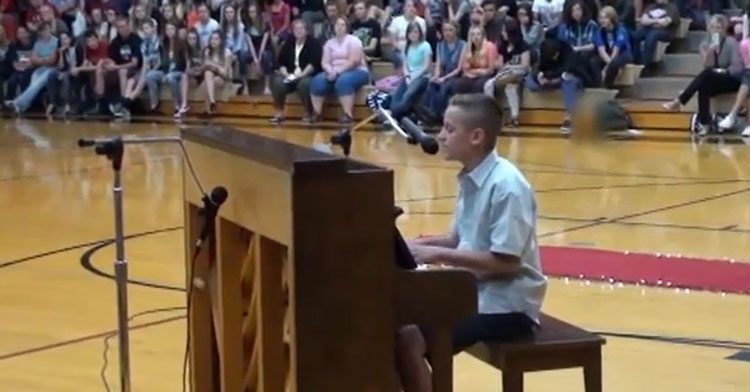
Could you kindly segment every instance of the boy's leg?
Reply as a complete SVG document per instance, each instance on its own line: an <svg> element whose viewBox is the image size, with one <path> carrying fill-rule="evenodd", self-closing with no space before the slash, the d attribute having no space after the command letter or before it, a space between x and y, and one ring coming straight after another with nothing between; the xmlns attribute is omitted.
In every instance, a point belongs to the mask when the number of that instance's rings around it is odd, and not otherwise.
<svg viewBox="0 0 750 392"><path fill-rule="evenodd" d="M432 380L430 370L426 358L427 351L425 339L419 328L415 325L409 325L401 328L398 332L396 344L396 362L401 381L403 392L432 392Z"/></svg>

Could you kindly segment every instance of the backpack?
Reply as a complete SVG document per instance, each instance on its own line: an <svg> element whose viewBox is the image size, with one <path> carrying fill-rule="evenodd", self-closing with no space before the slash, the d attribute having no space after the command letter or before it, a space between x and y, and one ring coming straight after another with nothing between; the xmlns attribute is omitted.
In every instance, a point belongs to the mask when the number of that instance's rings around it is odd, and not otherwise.
<svg viewBox="0 0 750 392"><path fill-rule="evenodd" d="M614 100L607 100L595 104L593 109L595 131L624 131L632 128L632 120L629 114Z"/></svg>

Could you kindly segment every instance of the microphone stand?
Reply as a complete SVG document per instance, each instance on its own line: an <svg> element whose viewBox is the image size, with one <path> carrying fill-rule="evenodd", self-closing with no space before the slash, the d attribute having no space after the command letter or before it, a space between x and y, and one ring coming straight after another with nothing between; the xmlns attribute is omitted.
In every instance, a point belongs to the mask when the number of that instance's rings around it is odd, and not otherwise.
<svg viewBox="0 0 750 392"><path fill-rule="evenodd" d="M125 144L133 144L175 142L180 143L184 153L184 148L179 137L173 136L153 137L131 138L124 139L120 137L109 139L79 139L78 143L79 147L94 147L96 155L104 155L111 162L114 175L113 191L114 211L114 223L116 255L114 263L114 270L117 298L117 312L119 357L121 392L131 392L129 344L128 313L127 285L128 279L128 265L125 258L124 235L123 202L122 198L121 171ZM189 164L193 177L197 181L191 164ZM205 193L201 187L201 192Z"/></svg>

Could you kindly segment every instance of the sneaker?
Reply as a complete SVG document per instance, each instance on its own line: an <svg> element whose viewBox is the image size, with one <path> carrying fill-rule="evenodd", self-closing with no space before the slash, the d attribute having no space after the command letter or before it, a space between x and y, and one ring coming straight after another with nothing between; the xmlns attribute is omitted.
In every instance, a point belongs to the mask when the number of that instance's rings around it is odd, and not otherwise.
<svg viewBox="0 0 750 392"><path fill-rule="evenodd" d="M560 128L561 132L565 135L567 135L571 133L571 122L570 118L565 118Z"/></svg>
<svg viewBox="0 0 750 392"><path fill-rule="evenodd" d="M131 113L129 109L122 107L124 108L121 108L116 116L120 117L127 121L129 121L131 118Z"/></svg>
<svg viewBox="0 0 750 392"><path fill-rule="evenodd" d="M189 105L187 104L183 104L179 109L179 111L180 115L184 115L188 113L189 109Z"/></svg>
<svg viewBox="0 0 750 392"><path fill-rule="evenodd" d="M122 117L123 107L121 104L110 104L109 103L108 108L111 114L116 117Z"/></svg>
<svg viewBox="0 0 750 392"><path fill-rule="evenodd" d="M746 127L745 128L741 134L742 137L750 137L750 125Z"/></svg>
<svg viewBox="0 0 750 392"><path fill-rule="evenodd" d="M696 126L696 134L699 136L704 136L708 134L709 128L708 126L700 123L697 123Z"/></svg>
<svg viewBox="0 0 750 392"><path fill-rule="evenodd" d="M173 115L174 120L175 119L177 119L181 118L180 108L175 108Z"/></svg>
<svg viewBox="0 0 750 392"><path fill-rule="evenodd" d="M729 115L728 115L718 123L718 128L721 130L731 129L734 126L736 119L735 115L730 113Z"/></svg>
<svg viewBox="0 0 750 392"><path fill-rule="evenodd" d="M274 115L273 117L269 119L269 123L276 125L279 125L284 119L284 117L280 115Z"/></svg>

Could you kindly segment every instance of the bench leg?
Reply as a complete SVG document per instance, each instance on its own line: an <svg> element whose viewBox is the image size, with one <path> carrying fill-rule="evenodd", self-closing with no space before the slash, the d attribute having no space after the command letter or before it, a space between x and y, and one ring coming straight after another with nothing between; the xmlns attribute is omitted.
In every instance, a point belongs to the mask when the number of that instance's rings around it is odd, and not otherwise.
<svg viewBox="0 0 750 392"><path fill-rule="evenodd" d="M523 379L524 377L523 372L514 370L504 369L502 372L502 392L523 392Z"/></svg>
<svg viewBox="0 0 750 392"><path fill-rule="evenodd" d="M592 360L583 368L584 376L585 388L585 392L602 392L602 374L601 357L597 360Z"/></svg>

